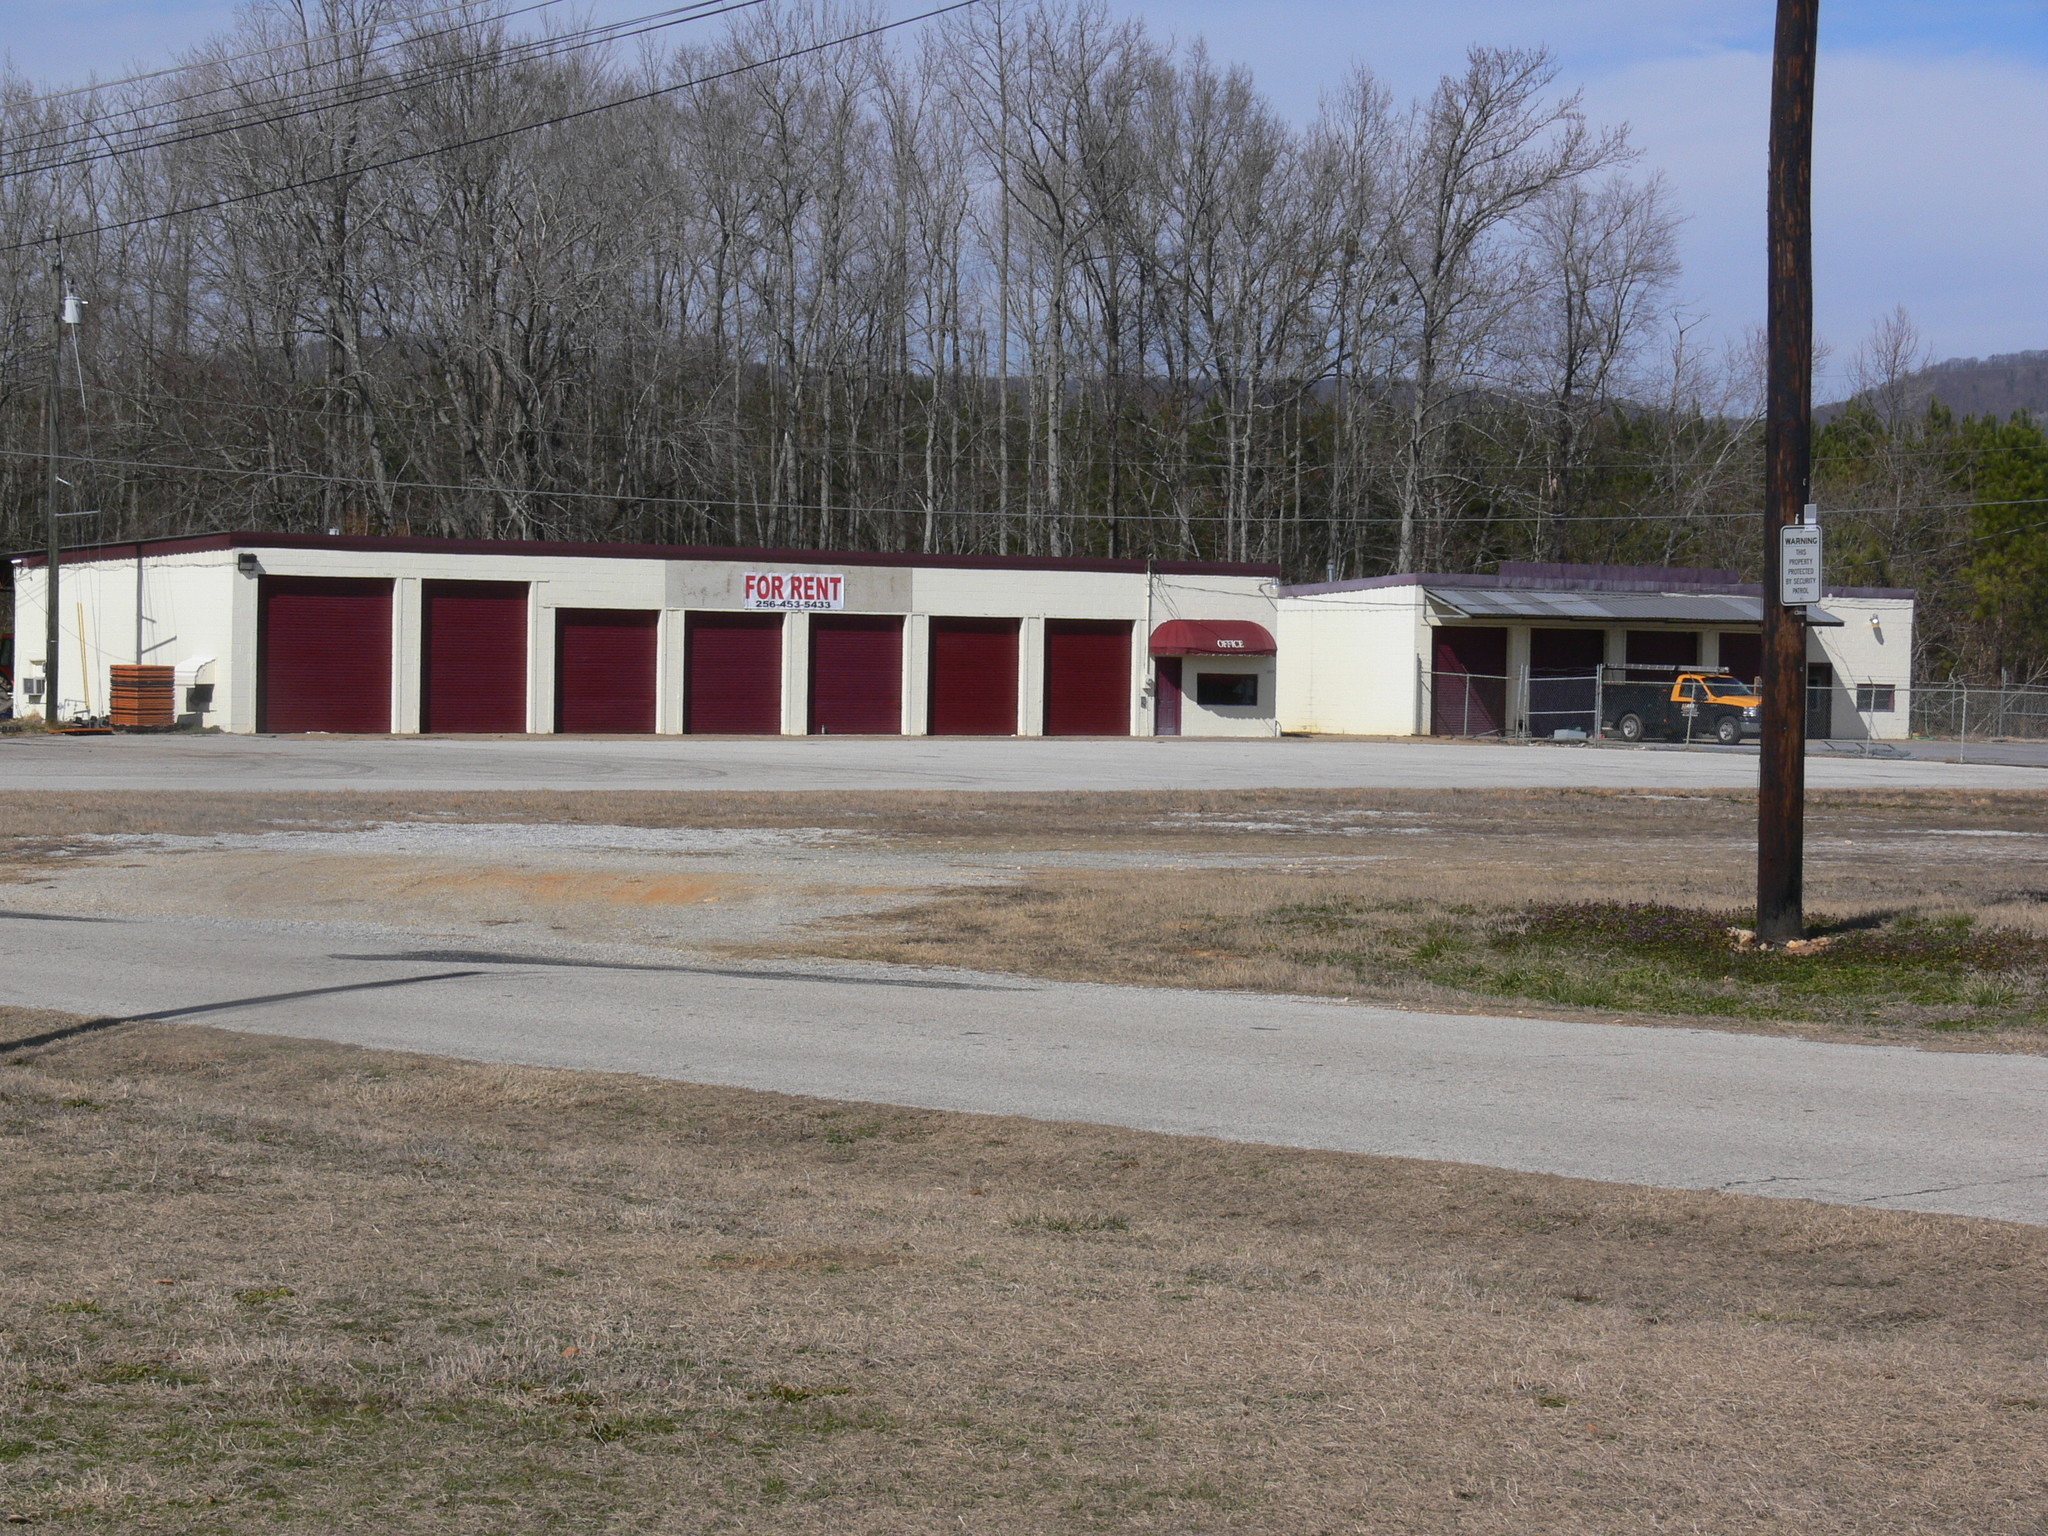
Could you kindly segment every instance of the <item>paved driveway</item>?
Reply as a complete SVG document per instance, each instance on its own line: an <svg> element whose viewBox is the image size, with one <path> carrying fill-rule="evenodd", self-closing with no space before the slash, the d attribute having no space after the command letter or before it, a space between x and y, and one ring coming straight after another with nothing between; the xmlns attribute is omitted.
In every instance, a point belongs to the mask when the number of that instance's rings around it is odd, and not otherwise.
<svg viewBox="0 0 2048 1536"><path fill-rule="evenodd" d="M1415 1013L1293 998L1069 984L1011 977L845 965L699 963L670 950L603 945L505 945L391 928L213 918L98 918L20 910L0 915L0 1000L96 1015L143 1015L488 1060L621 1071L806 1094L1101 1123L1253 1141L1459 1161L1593 1178L1984 1215L2048 1225L2048 1059L1819 1043L1718 1032Z"/></svg>
<svg viewBox="0 0 2048 1536"><path fill-rule="evenodd" d="M411 738L148 736L54 738L0 737L0 789L461 790L465 789L988 790L1472 787L1742 788L1754 785L1758 761L1753 750L1600 747L1427 741L874 738ZM1815 754L1808 759L1813 787L2048 788L2048 767Z"/></svg>

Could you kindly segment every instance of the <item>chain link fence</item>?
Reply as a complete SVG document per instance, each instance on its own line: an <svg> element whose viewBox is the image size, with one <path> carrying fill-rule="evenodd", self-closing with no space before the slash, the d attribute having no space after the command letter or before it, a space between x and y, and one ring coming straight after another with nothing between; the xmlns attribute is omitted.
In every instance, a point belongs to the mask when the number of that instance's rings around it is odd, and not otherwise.
<svg viewBox="0 0 2048 1536"><path fill-rule="evenodd" d="M1911 732L1913 736L1955 740L2048 740L2048 687L1973 687L1951 682L1922 682L1914 686L1911 699Z"/></svg>

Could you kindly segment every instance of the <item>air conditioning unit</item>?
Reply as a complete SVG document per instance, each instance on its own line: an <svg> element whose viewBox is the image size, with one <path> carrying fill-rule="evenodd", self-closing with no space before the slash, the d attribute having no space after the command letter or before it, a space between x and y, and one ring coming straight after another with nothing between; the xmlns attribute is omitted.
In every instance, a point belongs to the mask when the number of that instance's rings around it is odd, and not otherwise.
<svg viewBox="0 0 2048 1536"><path fill-rule="evenodd" d="M45 689L45 680L40 677L29 677L22 680L24 697L33 700L38 700L43 697Z"/></svg>

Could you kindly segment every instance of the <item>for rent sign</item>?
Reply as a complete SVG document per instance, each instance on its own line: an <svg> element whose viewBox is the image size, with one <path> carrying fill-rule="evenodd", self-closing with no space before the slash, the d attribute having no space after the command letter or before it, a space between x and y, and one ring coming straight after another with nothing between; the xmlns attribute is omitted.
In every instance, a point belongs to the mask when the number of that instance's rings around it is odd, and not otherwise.
<svg viewBox="0 0 2048 1536"><path fill-rule="evenodd" d="M803 572L748 573L744 575L743 606L748 609L793 610L797 611L840 610L845 607L845 578L843 574Z"/></svg>

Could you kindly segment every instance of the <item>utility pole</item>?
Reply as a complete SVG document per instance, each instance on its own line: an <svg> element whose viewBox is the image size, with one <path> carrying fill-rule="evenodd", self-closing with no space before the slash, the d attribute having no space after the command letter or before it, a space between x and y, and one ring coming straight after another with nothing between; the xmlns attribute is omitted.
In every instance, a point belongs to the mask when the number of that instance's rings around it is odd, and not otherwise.
<svg viewBox="0 0 2048 1536"><path fill-rule="evenodd" d="M1810 494L1812 348L1811 171L1818 0L1778 0L1771 106L1768 212L1768 368L1765 451L1763 675L1757 857L1757 933L1768 944L1803 937L1803 823L1807 631L1805 610L1788 607L1784 600L1781 530L1802 523Z"/></svg>
<svg viewBox="0 0 2048 1536"><path fill-rule="evenodd" d="M45 406L46 497L46 531L44 699L43 718L48 725L56 725L60 697L59 544L61 373L66 305L66 290L61 239L53 230L53 299L51 351Z"/></svg>

